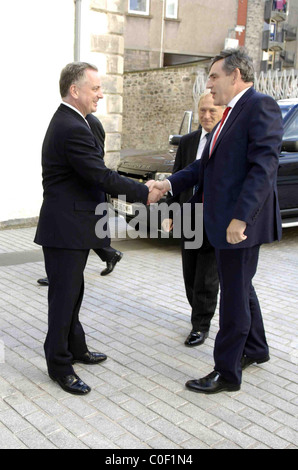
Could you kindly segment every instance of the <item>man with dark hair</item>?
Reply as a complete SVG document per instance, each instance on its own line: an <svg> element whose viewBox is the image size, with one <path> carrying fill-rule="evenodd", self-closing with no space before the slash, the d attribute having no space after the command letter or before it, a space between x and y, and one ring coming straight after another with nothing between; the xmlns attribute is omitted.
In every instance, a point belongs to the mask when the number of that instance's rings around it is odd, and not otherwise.
<svg viewBox="0 0 298 470"><path fill-rule="evenodd" d="M188 381L185 386L192 391L204 393L216 393L222 391L235 391L240 389L243 369L254 363L263 363L269 360L269 352L259 303L252 281L257 269L260 244L272 242L281 238L281 220L277 192L277 173L283 132L281 112L273 98L256 92L253 87L253 76L252 61L242 49L224 51L212 61L207 86L210 90L216 105L228 105L219 125L215 127L209 138L200 161L193 164L171 176L168 181L160 183L150 182L151 187L157 187L165 192L171 189L174 195L179 193L186 188L198 184L199 189L192 199L192 203L203 202L204 227L209 241L215 248L220 284L220 328L215 339L214 352L215 367L213 372L201 379Z"/></svg>
<svg viewBox="0 0 298 470"><path fill-rule="evenodd" d="M79 362L86 364L97 364L106 359L105 354L90 352L87 347L84 331L79 319L79 313L84 291L84 270L90 250L106 246L109 242L108 234L102 233L100 239L95 232L95 226L103 215L95 215L95 208L101 203L105 203L105 193L109 193L115 197L125 194L130 202L155 202L160 193L148 194L148 188L144 185L122 177L105 166L102 157L102 150L95 138L86 119L87 115L96 111L98 100L103 98L99 73L96 67L87 63L76 62L68 65L63 69L60 79L60 89L63 102L53 116L45 136L42 149L42 169L44 197L35 238L35 242L43 247L46 271L49 280L48 301L48 333L44 344L49 376L67 392L78 395L84 395L92 390L74 373L73 364Z"/></svg>

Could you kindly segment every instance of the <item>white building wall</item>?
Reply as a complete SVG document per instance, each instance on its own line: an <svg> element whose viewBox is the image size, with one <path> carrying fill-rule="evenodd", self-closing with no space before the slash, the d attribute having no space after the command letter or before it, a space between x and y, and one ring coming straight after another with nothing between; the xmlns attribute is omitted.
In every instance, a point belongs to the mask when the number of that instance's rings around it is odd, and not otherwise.
<svg viewBox="0 0 298 470"><path fill-rule="evenodd" d="M38 215L42 199L41 158L41 148L44 135L52 115L60 103L59 86L59 73L66 63L73 61L74 47L74 0L2 0L0 20L0 47L1 55L0 92L1 133L0 148L0 222L34 217Z"/></svg>

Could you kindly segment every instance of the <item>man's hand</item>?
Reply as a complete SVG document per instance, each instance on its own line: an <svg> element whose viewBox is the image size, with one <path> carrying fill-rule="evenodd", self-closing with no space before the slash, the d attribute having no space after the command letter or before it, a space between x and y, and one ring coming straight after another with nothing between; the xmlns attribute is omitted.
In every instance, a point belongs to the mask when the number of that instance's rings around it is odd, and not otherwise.
<svg viewBox="0 0 298 470"><path fill-rule="evenodd" d="M241 242L247 239L247 237L244 233L247 225L246 222L236 219L232 219L227 229L227 234L226 238L228 243L232 244L236 244Z"/></svg>
<svg viewBox="0 0 298 470"><path fill-rule="evenodd" d="M162 197L163 196L163 192L156 188L151 188L153 189L149 190L147 204L155 203L159 201Z"/></svg>
<svg viewBox="0 0 298 470"><path fill-rule="evenodd" d="M162 229L166 232L170 232L173 228L173 220L171 219L164 219L161 225L162 225Z"/></svg>
<svg viewBox="0 0 298 470"><path fill-rule="evenodd" d="M170 189L170 184L166 181L160 181L150 180L144 184L146 184L146 185L149 189L148 199L147 204L158 202L165 193Z"/></svg>
<svg viewBox="0 0 298 470"><path fill-rule="evenodd" d="M161 181L150 180L145 183L148 187L150 192L155 188L161 191L162 191L163 195L168 191L170 190L170 185L168 181L167 180Z"/></svg>

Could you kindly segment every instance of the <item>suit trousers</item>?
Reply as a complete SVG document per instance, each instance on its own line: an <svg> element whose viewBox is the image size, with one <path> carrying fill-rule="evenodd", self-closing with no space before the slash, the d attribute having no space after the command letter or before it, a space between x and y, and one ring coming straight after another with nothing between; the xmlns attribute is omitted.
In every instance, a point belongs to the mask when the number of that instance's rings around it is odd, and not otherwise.
<svg viewBox="0 0 298 470"><path fill-rule="evenodd" d="M257 270L259 251L259 245L251 248L223 249L215 249L221 288L220 303L219 331L216 336L214 350L215 370L230 382L240 384L242 378L241 359L244 354L255 359L267 356L269 352L260 307L256 293L252 284L252 280Z"/></svg>
<svg viewBox="0 0 298 470"><path fill-rule="evenodd" d="M84 331L79 319L79 313L83 297L84 289L84 279L83 274L88 257L89 250L80 250L66 249L43 247L46 272L49 280L48 301L48 330L44 346L46 358L49 374L58 377L73 374L72 360L81 356L88 351Z"/></svg>
<svg viewBox="0 0 298 470"><path fill-rule="evenodd" d="M184 239L182 245L182 261L183 273L186 295L191 308L191 315L192 331L198 331L205 332L209 331L211 321L214 315L217 303L217 299L219 287L219 283L216 260L214 248L210 244L204 231L202 247L195 249L184 249Z"/></svg>
<svg viewBox="0 0 298 470"><path fill-rule="evenodd" d="M102 261L106 262L110 262L113 258L114 257L117 250L116 250L109 245L109 246L102 248L94 249L93 251L100 257Z"/></svg>

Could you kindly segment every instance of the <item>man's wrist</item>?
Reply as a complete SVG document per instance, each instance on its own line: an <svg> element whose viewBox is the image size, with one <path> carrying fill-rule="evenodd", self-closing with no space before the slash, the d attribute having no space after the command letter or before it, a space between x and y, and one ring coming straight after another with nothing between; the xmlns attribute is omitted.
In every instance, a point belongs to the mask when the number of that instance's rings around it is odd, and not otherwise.
<svg viewBox="0 0 298 470"><path fill-rule="evenodd" d="M171 192L172 194L172 187L171 182L167 179L165 179L164 182L164 192Z"/></svg>

